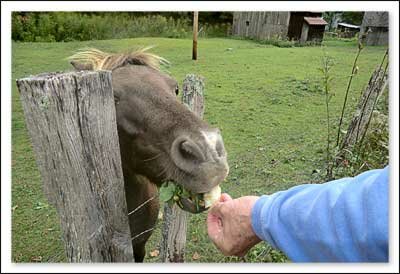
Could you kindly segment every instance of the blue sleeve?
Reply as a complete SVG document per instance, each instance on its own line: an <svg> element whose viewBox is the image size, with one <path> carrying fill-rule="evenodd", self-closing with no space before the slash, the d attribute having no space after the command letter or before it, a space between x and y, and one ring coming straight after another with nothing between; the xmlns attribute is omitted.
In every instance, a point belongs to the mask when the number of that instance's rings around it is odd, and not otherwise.
<svg viewBox="0 0 400 274"><path fill-rule="evenodd" d="M388 202L389 166L383 169L367 171L353 178L345 178L322 184L309 184L301 185L269 195L260 196L252 210L252 226L258 237L269 243L274 247L284 252L293 262L388 262Z"/></svg>

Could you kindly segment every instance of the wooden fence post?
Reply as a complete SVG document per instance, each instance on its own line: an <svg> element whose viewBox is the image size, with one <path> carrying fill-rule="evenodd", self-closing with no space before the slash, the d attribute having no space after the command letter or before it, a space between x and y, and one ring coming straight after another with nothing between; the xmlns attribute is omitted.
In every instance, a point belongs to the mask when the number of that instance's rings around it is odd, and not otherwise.
<svg viewBox="0 0 400 274"><path fill-rule="evenodd" d="M197 49L198 31L198 12L194 12L193 21L193 38L192 55L192 60L197 60Z"/></svg>
<svg viewBox="0 0 400 274"><path fill-rule="evenodd" d="M379 97L387 86L387 72L386 74L387 66L384 70L382 67L378 67L373 73L366 88L365 89L359 102L355 113L352 119L345 136L341 144L339 152L337 156L336 165L340 164L344 157L347 151L351 150L358 144L362 143L364 137L368 129L369 124L371 120L372 115Z"/></svg>
<svg viewBox="0 0 400 274"><path fill-rule="evenodd" d="M164 209L164 222L162 230L161 257L163 262L184 262L187 225L188 213L182 210L174 203L171 207L165 202ZM182 101L187 107L201 118L203 118L204 110L204 82L202 77L199 77L189 73L186 77L183 83L183 90Z"/></svg>
<svg viewBox="0 0 400 274"><path fill-rule="evenodd" d="M26 124L31 138L37 164L42 176L45 192L49 200L56 208L60 219L67 256L70 262L133 262L133 252L131 243L117 130L111 75L111 71L83 71L78 72L42 74L17 80L18 87L25 115Z"/></svg>

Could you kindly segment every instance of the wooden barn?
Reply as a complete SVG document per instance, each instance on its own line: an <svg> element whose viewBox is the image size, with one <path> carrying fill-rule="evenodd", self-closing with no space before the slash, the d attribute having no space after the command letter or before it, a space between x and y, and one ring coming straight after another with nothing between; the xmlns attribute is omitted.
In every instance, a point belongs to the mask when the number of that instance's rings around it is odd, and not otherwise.
<svg viewBox="0 0 400 274"><path fill-rule="evenodd" d="M234 12L233 16L232 35L237 36L263 40L274 38L294 40L300 40L302 36L303 26L306 17L310 18L321 18L323 12L278 12L275 11L271 12ZM310 27L311 30L310 34L313 33L310 37L314 36L314 27ZM316 33L320 33L317 29ZM308 35L304 37L308 37L310 36ZM319 29L320 27L315 28Z"/></svg>
<svg viewBox="0 0 400 274"><path fill-rule="evenodd" d="M365 12L362 23L360 32L360 36L366 33L366 37L365 44L368 45L388 45L389 33L389 19L388 12Z"/></svg>

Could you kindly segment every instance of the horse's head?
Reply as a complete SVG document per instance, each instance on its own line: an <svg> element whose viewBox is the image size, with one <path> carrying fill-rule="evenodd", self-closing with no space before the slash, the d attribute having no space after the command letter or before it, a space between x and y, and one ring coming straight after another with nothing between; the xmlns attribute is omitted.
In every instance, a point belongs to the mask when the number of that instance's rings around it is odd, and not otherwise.
<svg viewBox="0 0 400 274"><path fill-rule="evenodd" d="M139 174L145 176L158 185L170 179L193 193L203 193L207 192L224 180L228 172L227 157L221 135L218 129L210 127L207 123L200 119L177 99L178 85L175 80L157 69L161 58L142 51L129 54L111 55L95 50L91 50L74 56L72 64L78 69L105 69L112 70L113 86L122 163L125 177L135 174Z"/></svg>

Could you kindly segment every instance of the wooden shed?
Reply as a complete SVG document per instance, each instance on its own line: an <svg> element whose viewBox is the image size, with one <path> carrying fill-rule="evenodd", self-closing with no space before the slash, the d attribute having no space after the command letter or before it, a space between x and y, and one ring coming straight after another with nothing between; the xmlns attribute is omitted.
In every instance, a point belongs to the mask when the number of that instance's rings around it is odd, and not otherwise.
<svg viewBox="0 0 400 274"><path fill-rule="evenodd" d="M355 25L343 22L337 24L337 28L338 36L344 38L351 38L355 36L360 30L360 26Z"/></svg>
<svg viewBox="0 0 400 274"><path fill-rule="evenodd" d="M282 12L276 11L270 12L264 11L266 12L234 12L233 16L232 33L235 36L264 40L273 38L295 40L300 40L302 33L304 17L322 17L322 12Z"/></svg>
<svg viewBox="0 0 400 274"><path fill-rule="evenodd" d="M316 17L320 17L322 16L322 12L290 12L290 16L289 27L287 35L288 40L300 40L301 38L303 28L304 18L307 17L312 17L312 18Z"/></svg>
<svg viewBox="0 0 400 274"><path fill-rule="evenodd" d="M389 17L388 12L365 12L362 23L360 32L360 36L366 33L365 45L388 45L389 33Z"/></svg>
<svg viewBox="0 0 400 274"><path fill-rule="evenodd" d="M325 27L328 23L326 21L319 17L304 17L304 21L303 23L300 41L303 43L308 41L312 41L317 43L321 43L322 42L325 29Z"/></svg>

